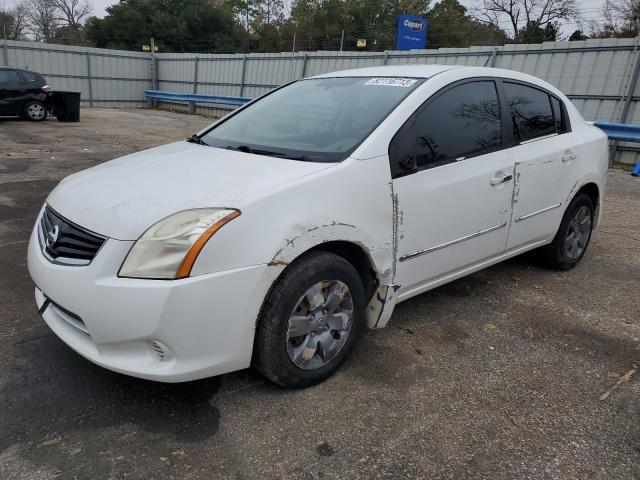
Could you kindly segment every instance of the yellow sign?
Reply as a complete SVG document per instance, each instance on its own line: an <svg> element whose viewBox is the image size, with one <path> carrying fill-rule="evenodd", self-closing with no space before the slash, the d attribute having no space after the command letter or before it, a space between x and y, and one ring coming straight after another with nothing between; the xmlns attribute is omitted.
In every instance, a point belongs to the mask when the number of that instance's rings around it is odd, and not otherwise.
<svg viewBox="0 0 640 480"><path fill-rule="evenodd" d="M142 45L142 50L145 51L151 51L151 49L150 45ZM158 51L158 47L156 46L154 46L154 51L156 52Z"/></svg>
<svg viewBox="0 0 640 480"><path fill-rule="evenodd" d="M366 39L357 39L357 47L360 48L365 48L366 46Z"/></svg>

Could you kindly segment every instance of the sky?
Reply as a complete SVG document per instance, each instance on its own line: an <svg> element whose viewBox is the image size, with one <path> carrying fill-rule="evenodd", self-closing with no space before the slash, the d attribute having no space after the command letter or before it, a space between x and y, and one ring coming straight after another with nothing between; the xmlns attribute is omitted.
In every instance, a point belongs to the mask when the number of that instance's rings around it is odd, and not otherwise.
<svg viewBox="0 0 640 480"><path fill-rule="evenodd" d="M602 16L601 11L605 0L576 0L582 12L583 19L587 21L585 23L587 26L590 20L601 20ZM117 0L87 0L93 6L93 15L102 17L106 14L105 7L118 3ZM568 37L572 32L580 27L579 22L571 22L564 25L561 31L563 35ZM477 4L481 0L460 0L462 4L469 8ZM0 0L0 5L5 4L10 5L16 0ZM500 25L505 29L509 25ZM432 4L438 3L432 0Z"/></svg>

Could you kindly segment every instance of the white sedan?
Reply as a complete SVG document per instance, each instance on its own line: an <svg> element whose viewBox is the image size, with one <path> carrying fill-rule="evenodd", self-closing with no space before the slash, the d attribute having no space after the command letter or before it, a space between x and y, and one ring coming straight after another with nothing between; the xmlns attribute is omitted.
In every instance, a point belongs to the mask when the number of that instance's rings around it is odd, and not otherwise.
<svg viewBox="0 0 640 480"><path fill-rule="evenodd" d="M270 380L292 388L312 385L330 376L346 358L363 329L385 327L397 303L528 250L538 249L550 266L568 270L582 259L601 210L607 164L607 141L604 132L586 123L571 102L557 88L532 76L507 70L453 66L409 66L365 68L321 75L287 84L242 107L189 139L120 158L65 178L50 194L39 215L29 243L28 264L40 313L51 329L73 349L96 364L129 375L166 382L177 382L217 375L255 365Z"/></svg>

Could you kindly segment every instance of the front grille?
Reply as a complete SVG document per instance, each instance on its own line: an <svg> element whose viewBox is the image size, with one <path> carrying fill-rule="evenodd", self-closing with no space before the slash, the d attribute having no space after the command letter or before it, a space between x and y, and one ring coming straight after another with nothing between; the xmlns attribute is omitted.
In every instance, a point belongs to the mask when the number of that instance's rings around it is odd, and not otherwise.
<svg viewBox="0 0 640 480"><path fill-rule="evenodd" d="M82 266L90 263L104 243L106 238L76 225L63 217L46 205L39 224L38 233L41 248L46 257L53 262L68 265Z"/></svg>

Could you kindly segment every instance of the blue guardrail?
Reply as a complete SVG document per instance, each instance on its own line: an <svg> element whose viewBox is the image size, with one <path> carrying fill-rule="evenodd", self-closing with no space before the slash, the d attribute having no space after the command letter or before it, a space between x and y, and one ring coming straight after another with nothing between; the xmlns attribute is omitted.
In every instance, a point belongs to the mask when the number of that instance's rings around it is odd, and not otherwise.
<svg viewBox="0 0 640 480"><path fill-rule="evenodd" d="M223 105L241 106L252 100L252 98L246 97L220 96L204 95L200 94L178 93L154 90L145 90L144 93L145 98L155 100L179 103L207 103Z"/></svg>
<svg viewBox="0 0 640 480"><path fill-rule="evenodd" d="M606 133L610 140L622 141L640 143L640 125L624 124L597 121L593 125L600 128ZM640 160L634 168L632 172L633 176L640 176Z"/></svg>

